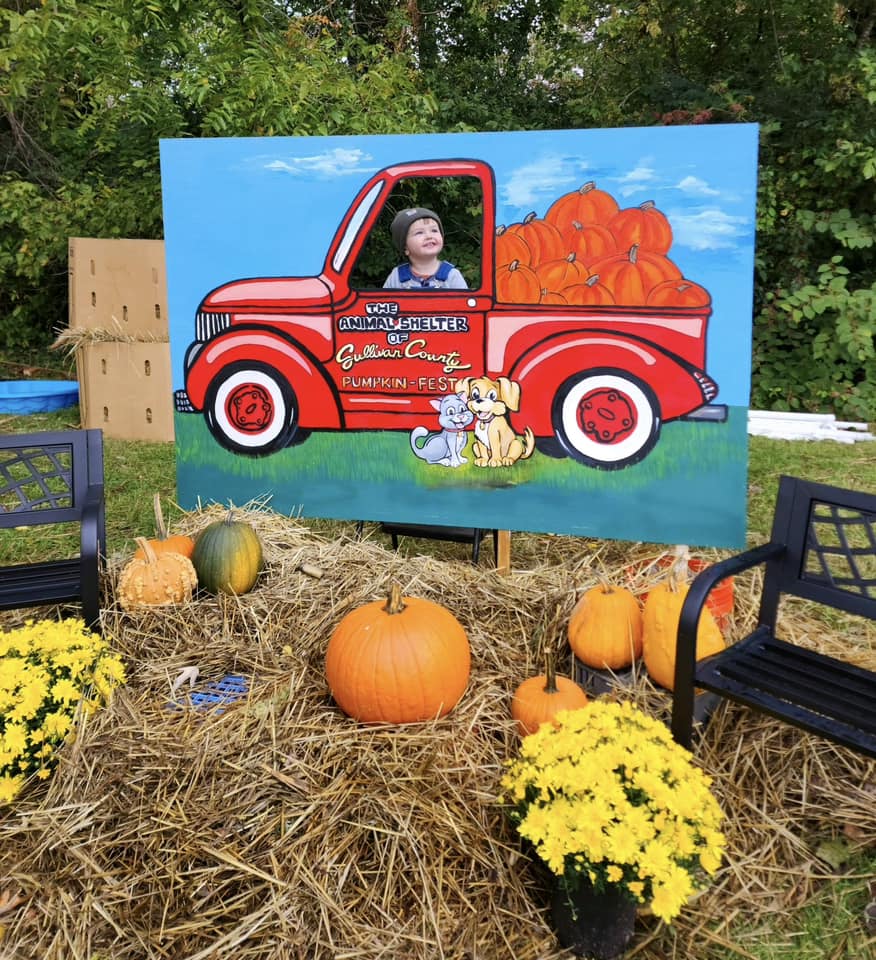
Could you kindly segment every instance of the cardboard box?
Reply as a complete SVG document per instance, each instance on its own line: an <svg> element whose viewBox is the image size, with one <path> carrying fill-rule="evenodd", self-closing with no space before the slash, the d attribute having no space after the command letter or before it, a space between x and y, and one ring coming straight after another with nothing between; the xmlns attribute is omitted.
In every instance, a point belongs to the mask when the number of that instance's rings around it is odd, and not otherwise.
<svg viewBox="0 0 876 960"><path fill-rule="evenodd" d="M167 307L167 290L164 245L163 240L125 239L102 239L69 237L68 275L70 328L98 329L118 332L120 338L148 334L166 337L168 332Z"/></svg>
<svg viewBox="0 0 876 960"><path fill-rule="evenodd" d="M80 390L80 413L82 428L102 428L106 437L131 440L156 441L173 441L174 433L170 347L168 342L95 341L81 343L76 352L77 368Z"/></svg>

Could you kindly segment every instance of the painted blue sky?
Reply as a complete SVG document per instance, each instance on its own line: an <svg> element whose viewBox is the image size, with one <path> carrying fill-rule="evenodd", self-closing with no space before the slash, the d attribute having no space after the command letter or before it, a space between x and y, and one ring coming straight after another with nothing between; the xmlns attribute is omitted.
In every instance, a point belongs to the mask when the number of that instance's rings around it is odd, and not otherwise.
<svg viewBox="0 0 876 960"><path fill-rule="evenodd" d="M247 276L305 276L320 273L330 240L353 197L371 174L395 162L462 157L482 159L494 168L497 187L497 224L518 222L531 210L542 216L556 197L591 180L625 207L651 200L669 218L675 236L669 255L687 278L706 286L713 298L707 367L720 387L720 402L745 406L749 397L756 182L757 130L756 125L706 125L701 126L403 136L168 140L161 142L162 181L174 386L181 386L183 352L192 338L195 309L205 293L222 283Z"/></svg>

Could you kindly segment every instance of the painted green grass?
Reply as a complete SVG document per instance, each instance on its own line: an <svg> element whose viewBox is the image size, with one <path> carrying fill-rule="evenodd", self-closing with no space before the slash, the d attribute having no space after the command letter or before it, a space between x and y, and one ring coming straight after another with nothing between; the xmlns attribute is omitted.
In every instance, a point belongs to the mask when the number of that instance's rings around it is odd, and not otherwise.
<svg viewBox="0 0 876 960"><path fill-rule="evenodd" d="M538 483L558 488L578 487L583 490L634 489L680 474L697 473L705 467L718 466L740 458L740 448L724 425L692 422L677 422L664 425L658 444L642 462L625 471L603 471L585 467L571 458L555 459L536 453L529 459L519 461L510 469L493 470L468 463L456 469L431 468L412 455L407 432L315 432L305 442L263 457L242 457L224 450L211 436L201 416L177 414L175 422L176 435L184 461L235 476L279 484L293 476L302 482L317 481L329 474L342 480L373 484L398 480L426 487L477 488ZM743 409L730 410L731 422L738 437L740 420L747 415ZM465 455L470 457L470 443Z"/></svg>

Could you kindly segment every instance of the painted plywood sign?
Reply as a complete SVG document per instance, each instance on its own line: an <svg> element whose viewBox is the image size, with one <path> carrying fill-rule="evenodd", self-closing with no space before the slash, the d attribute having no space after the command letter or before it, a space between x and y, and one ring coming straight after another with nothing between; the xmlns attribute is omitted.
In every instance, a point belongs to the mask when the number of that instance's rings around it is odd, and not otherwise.
<svg viewBox="0 0 876 960"><path fill-rule="evenodd" d="M744 544L757 132L752 124L701 127L334 138L272 138L163 141L161 155L174 391L179 501L242 502L268 494L275 509L315 517L472 526L699 545L738 546Z"/></svg>

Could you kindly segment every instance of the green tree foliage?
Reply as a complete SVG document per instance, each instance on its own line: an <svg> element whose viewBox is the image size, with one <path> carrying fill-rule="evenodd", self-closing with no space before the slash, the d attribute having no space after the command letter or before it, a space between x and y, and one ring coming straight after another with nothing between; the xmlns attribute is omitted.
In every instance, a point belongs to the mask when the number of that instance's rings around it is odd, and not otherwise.
<svg viewBox="0 0 876 960"><path fill-rule="evenodd" d="M643 0L625 5L569 1L564 6L560 30L538 38L541 60L554 88L566 122L574 126L693 124L746 121L759 123L761 132L754 327L753 405L773 409L827 409L848 416L876 419L876 267L873 204L876 162L876 54L871 43L876 11L872 2L851 6L831 0L771 0L770 4L740 0L729 6L719 0Z"/></svg>
<svg viewBox="0 0 876 960"><path fill-rule="evenodd" d="M0 348L11 353L46 344L66 322L67 237L74 236L161 237L159 139L171 137L344 134L424 131L430 129L437 105L405 55L369 41L345 22L264 0L89 0L3 0L0 10L0 155L7 159L0 173Z"/></svg>
<svg viewBox="0 0 876 960"><path fill-rule="evenodd" d="M876 171L876 59L872 39L876 8L871 0L852 6L836 0L734 0L632 0L628 4L569 0L261 0L0 0L0 156L6 157L0 177L0 350L45 343L64 321L67 236L161 236L158 142L161 137L331 134L758 122L761 130L756 276L753 405L772 408L831 409L844 416L876 418L876 265L872 198Z"/></svg>

